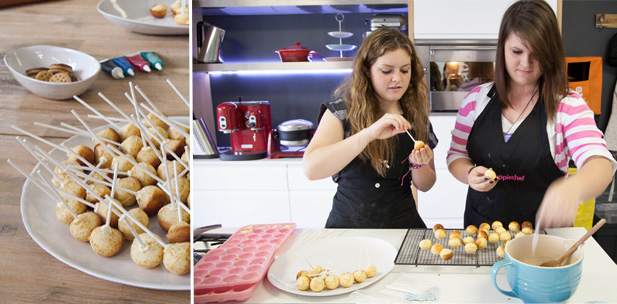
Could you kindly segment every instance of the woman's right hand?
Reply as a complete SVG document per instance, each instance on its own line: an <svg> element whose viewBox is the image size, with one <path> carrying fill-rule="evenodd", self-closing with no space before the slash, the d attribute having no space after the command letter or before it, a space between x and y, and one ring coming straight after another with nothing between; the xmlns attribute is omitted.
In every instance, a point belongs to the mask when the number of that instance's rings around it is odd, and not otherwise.
<svg viewBox="0 0 617 304"><path fill-rule="evenodd" d="M492 180L487 179L484 175L488 168L481 166L476 166L469 172L468 177L468 183L471 188L477 191L482 192L487 192L491 190L496 186L498 179Z"/></svg>
<svg viewBox="0 0 617 304"><path fill-rule="evenodd" d="M412 128L411 123L405 119L402 115L396 114L386 113L377 121L370 126L366 130L371 140L380 139L385 139L406 131Z"/></svg>

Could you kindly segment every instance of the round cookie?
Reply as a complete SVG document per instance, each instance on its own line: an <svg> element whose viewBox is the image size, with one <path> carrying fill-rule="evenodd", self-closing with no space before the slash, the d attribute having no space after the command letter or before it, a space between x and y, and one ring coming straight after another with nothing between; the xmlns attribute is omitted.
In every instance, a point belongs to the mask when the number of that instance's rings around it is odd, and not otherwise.
<svg viewBox="0 0 617 304"><path fill-rule="evenodd" d="M53 74L47 70L43 70L45 71L40 71L39 74L38 72L34 78L41 81L49 81Z"/></svg>
<svg viewBox="0 0 617 304"><path fill-rule="evenodd" d="M69 74L64 72L59 72L61 73L54 74L49 80L50 82L61 83L68 83L72 82L71 78Z"/></svg>

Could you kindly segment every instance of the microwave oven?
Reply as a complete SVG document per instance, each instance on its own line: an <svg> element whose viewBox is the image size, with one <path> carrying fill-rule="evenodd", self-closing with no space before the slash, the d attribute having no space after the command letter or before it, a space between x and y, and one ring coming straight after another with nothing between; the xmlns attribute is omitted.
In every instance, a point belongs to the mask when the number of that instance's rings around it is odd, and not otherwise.
<svg viewBox="0 0 617 304"><path fill-rule="evenodd" d="M429 89L428 95L431 111L436 112L456 112L465 96L476 86L484 83L493 81L494 75L494 66L497 44L497 40L415 40L416 50L424 67L425 75L425 80Z"/></svg>

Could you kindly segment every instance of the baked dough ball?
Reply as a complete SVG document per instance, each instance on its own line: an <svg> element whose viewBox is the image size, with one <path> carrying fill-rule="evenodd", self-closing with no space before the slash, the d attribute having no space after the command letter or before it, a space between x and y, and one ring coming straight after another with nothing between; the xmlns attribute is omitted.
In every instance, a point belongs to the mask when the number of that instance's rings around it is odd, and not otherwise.
<svg viewBox="0 0 617 304"><path fill-rule="evenodd" d="M466 244L464 248L466 253L470 254L474 254L477 250L478 249L477 245L473 242L470 242Z"/></svg>
<svg viewBox="0 0 617 304"><path fill-rule="evenodd" d="M458 248L461 244L461 239L457 238L450 238L448 242L448 246L452 247L453 248Z"/></svg>
<svg viewBox="0 0 617 304"><path fill-rule="evenodd" d="M513 221L509 223L508 228L511 231L515 233L519 231L520 230L520 226L518 222L514 221Z"/></svg>
<svg viewBox="0 0 617 304"><path fill-rule="evenodd" d="M478 249L482 249L486 247L487 245L487 239L482 237L480 237L475 240L475 244L477 245Z"/></svg>
<svg viewBox="0 0 617 304"><path fill-rule="evenodd" d="M86 199L86 190L82 187L76 182L71 180L67 180L65 183L60 186L60 190L61 189L66 192L82 199ZM65 200L71 200L72 198L61 193L60 196Z"/></svg>
<svg viewBox="0 0 617 304"><path fill-rule="evenodd" d="M116 143L120 143L121 142L121 138L120 134L113 129L111 128L107 128L95 133L98 137L109 140ZM96 138L93 138L93 141L94 145L101 144Z"/></svg>
<svg viewBox="0 0 617 304"><path fill-rule="evenodd" d="M92 194L92 192L99 196L99 197L103 198L107 195L111 195L111 191L110 188L102 184L96 183L91 183L93 184L89 184L90 191L87 192L86 197L85 199L89 202L95 204L100 201Z"/></svg>
<svg viewBox="0 0 617 304"><path fill-rule="evenodd" d="M305 270L301 270L301 272L300 270L296 276L296 280L297 279L302 276L306 276L308 277L309 275L307 271Z"/></svg>
<svg viewBox="0 0 617 304"><path fill-rule="evenodd" d="M516 233L515 238L517 238L525 235L522 231L518 231L520 232Z"/></svg>
<svg viewBox="0 0 617 304"><path fill-rule="evenodd" d="M420 241L419 245L422 250L427 250L431 248L432 244L431 240L429 239L425 239L421 241Z"/></svg>
<svg viewBox="0 0 617 304"><path fill-rule="evenodd" d="M184 148L184 140L174 139L169 139L165 141L165 144L167 159L172 159L174 158L174 154L179 157L183 154Z"/></svg>
<svg viewBox="0 0 617 304"><path fill-rule="evenodd" d="M167 6L163 4L156 4L150 8L150 14L156 18L164 18L167 12Z"/></svg>
<svg viewBox="0 0 617 304"><path fill-rule="evenodd" d="M190 214L176 204L168 204L159 209L157 216L158 222L160 226L164 231L168 232L171 226L180 221L190 222ZM177 208L181 208L181 219L178 218L178 212Z"/></svg>
<svg viewBox="0 0 617 304"><path fill-rule="evenodd" d="M180 174L185 169L183 165L177 161L173 160L175 161L167 161L168 167L169 172L171 176L171 178L173 178ZM158 167L157 172L158 176L163 180L168 180L166 171L165 170L165 166L161 163ZM176 170L174 173L174 163L176 163Z"/></svg>
<svg viewBox="0 0 617 304"><path fill-rule="evenodd" d="M162 262L164 254L164 248L151 236L147 233L140 233L138 236L145 246L143 248L137 239L133 239L130 251L131 258L135 263L144 268L153 268L157 266Z"/></svg>
<svg viewBox="0 0 617 304"><path fill-rule="evenodd" d="M139 152L143 147L143 141L141 137L137 136L131 136L123 141L121 145L121 151L125 154L130 155L136 158Z"/></svg>
<svg viewBox="0 0 617 304"><path fill-rule="evenodd" d="M85 162L75 155L76 154L78 155L86 161L91 164L95 164L95 157L94 152L90 147L83 145L78 145L71 148L71 149L75 154L68 152L67 152L69 160L77 162L80 165L85 165Z"/></svg>
<svg viewBox="0 0 617 304"><path fill-rule="evenodd" d="M339 283L339 278L335 275L331 274L327 276L324 281L325 283L326 288L330 289L330 290L338 288L340 281Z"/></svg>
<svg viewBox="0 0 617 304"><path fill-rule="evenodd" d="M124 242L124 238L122 233L118 230L106 225L105 225L94 228L89 238L90 244L94 252L102 256L108 257L113 256L120 252L122 248Z"/></svg>
<svg viewBox="0 0 617 304"><path fill-rule="evenodd" d="M418 150L424 147L424 142L419 140L417 140L414 145L414 151Z"/></svg>
<svg viewBox="0 0 617 304"><path fill-rule="evenodd" d="M131 177L127 177L125 178L121 178L116 180L116 186L125 189L135 192L139 191L143 187L137 178ZM136 196L133 194L120 189L116 189L114 195L114 199L121 203L123 207L128 207L134 205L137 201Z"/></svg>
<svg viewBox="0 0 617 304"><path fill-rule="evenodd" d="M511 240L511 236L509 232L507 231L504 232L499 235L500 237L500 241L504 242L505 243Z"/></svg>
<svg viewBox="0 0 617 304"><path fill-rule="evenodd" d="M309 277L307 276L301 276L297 278L296 285L299 290L304 291L309 289L310 283L311 281Z"/></svg>
<svg viewBox="0 0 617 304"><path fill-rule="evenodd" d="M491 227L493 230L497 230L497 228L503 227L503 226L502 222L498 221L494 221L491 226Z"/></svg>
<svg viewBox="0 0 617 304"><path fill-rule="evenodd" d="M105 198L105 202L100 202L95 205L94 212L98 214L101 218L103 222L107 223L107 216L109 212L108 206L110 203L107 198L106 200ZM120 210L115 206L113 206L113 207L110 220L108 224L114 228L118 228L118 224L119 216L116 214L121 214ZM117 200L113 200L118 204L120 204Z"/></svg>
<svg viewBox="0 0 617 304"><path fill-rule="evenodd" d="M466 229L466 233L471 236L471 235L475 235L477 232L477 227L474 225L469 225Z"/></svg>
<svg viewBox="0 0 617 304"><path fill-rule="evenodd" d="M437 255L439 255L442 250L443 250L443 246L442 245L437 243L438 244L434 244L431 248L431 253Z"/></svg>
<svg viewBox="0 0 617 304"><path fill-rule="evenodd" d="M474 241L473 237L469 236L464 238L463 238L462 242L464 246L465 245L469 243L473 243Z"/></svg>
<svg viewBox="0 0 617 304"><path fill-rule="evenodd" d="M486 231L484 230L478 230L477 233L477 238L486 238L484 239L488 238L488 235Z"/></svg>
<svg viewBox="0 0 617 304"><path fill-rule="evenodd" d="M483 230L487 232L488 233L490 232L491 226L487 223L482 223L478 228L479 230Z"/></svg>
<svg viewBox="0 0 617 304"><path fill-rule="evenodd" d="M347 272L345 272L339 277L340 285L346 288L351 287L354 282L354 278L352 274Z"/></svg>
<svg viewBox="0 0 617 304"><path fill-rule="evenodd" d="M499 234L495 232L493 232L488 235L488 241L491 243L497 243L500 239Z"/></svg>
<svg viewBox="0 0 617 304"><path fill-rule="evenodd" d="M142 229L135 223L129 218L124 215L122 215L118 222L118 228L123 234L126 240L131 241L135 238L129 227L129 225L135 230L137 234L145 233L143 229ZM147 214L143 210L139 208L134 208L128 211L131 216L137 220L144 226L147 228L149 227L149 218Z"/></svg>
<svg viewBox="0 0 617 304"><path fill-rule="evenodd" d="M460 231L456 230L455 230L451 232L450 233L449 238L452 239L452 238L456 238L460 239L461 238L461 234Z"/></svg>
<svg viewBox="0 0 617 304"><path fill-rule="evenodd" d="M189 224L183 221L177 222L170 227L166 236L170 243L189 242L190 240L191 229Z"/></svg>
<svg viewBox="0 0 617 304"><path fill-rule="evenodd" d="M444 239L446 237L446 233L444 229L439 229L434 232L436 238L439 239Z"/></svg>
<svg viewBox="0 0 617 304"><path fill-rule="evenodd" d="M433 231L434 233L439 229L445 229L443 225L441 224L435 224L433 227Z"/></svg>
<svg viewBox="0 0 617 304"><path fill-rule="evenodd" d="M496 253L499 257L504 258L505 258L505 247L506 246L502 245L500 246L496 249Z"/></svg>
<svg viewBox="0 0 617 304"><path fill-rule="evenodd" d="M310 289L315 292L319 292L323 290L325 288L325 284L324 280L320 277L316 277L311 280L309 286L310 284Z"/></svg>
<svg viewBox="0 0 617 304"><path fill-rule="evenodd" d="M132 123L128 123L126 124L120 128L119 132L118 132L121 138L121 142L132 136L141 136L141 132L139 128Z"/></svg>
<svg viewBox="0 0 617 304"><path fill-rule="evenodd" d="M533 234L533 227L531 223L532 222L526 221L521 224L522 232L527 235Z"/></svg>
<svg viewBox="0 0 617 304"><path fill-rule="evenodd" d="M100 217L96 213L92 212L84 212L86 213L79 214L77 218L70 223L70 232L73 237L78 240L84 242L88 242L91 234L94 229L102 224Z"/></svg>
<svg viewBox="0 0 617 304"><path fill-rule="evenodd" d="M152 144L156 149L160 149L160 143L163 142L168 139L168 135L165 128L164 130L163 128L156 126L156 131L151 127L147 129L155 136L152 136L148 135L148 138ZM159 138L159 133L161 137L162 135L162 139Z"/></svg>
<svg viewBox="0 0 617 304"><path fill-rule="evenodd" d="M71 177L62 169L59 167L55 167L54 169L54 173L61 179L59 180L54 176L52 179L53 184L59 187L65 182L67 181L71 181ZM64 160L60 163L66 166L79 166L79 162L68 160ZM79 169L75 170L83 174L83 170Z"/></svg>
<svg viewBox="0 0 617 304"><path fill-rule="evenodd" d="M376 274L376 267L372 265L369 265L365 267L364 272L365 272L367 277L370 278L374 277Z"/></svg>
<svg viewBox="0 0 617 304"><path fill-rule="evenodd" d="M107 151L103 145L99 144L98 144L94 146L95 160L94 166L95 165L101 164L99 168L106 169L111 168L111 163L113 159L114 156Z"/></svg>
<svg viewBox="0 0 617 304"><path fill-rule="evenodd" d="M147 186L136 192L136 197L139 207L145 211L148 216L152 216L157 214L162 207L170 202L168 195L164 191L159 188L155 186Z"/></svg>
<svg viewBox="0 0 617 304"><path fill-rule="evenodd" d="M136 159L131 155L126 155L126 158L118 156L115 156L112 160L111 164L111 168L115 168L114 167L117 162L118 166L118 171L123 172L127 172L134 166L132 162L128 160L127 159L127 158L132 160L136 162Z"/></svg>
<svg viewBox="0 0 617 304"><path fill-rule="evenodd" d="M362 283L366 278L367 276L365 271L363 270L357 270L353 272L354 281L358 283Z"/></svg>
<svg viewBox="0 0 617 304"><path fill-rule="evenodd" d="M450 260L453 256L453 251L450 249L445 248L440 252L440 256L442 260L447 261L445 260Z"/></svg>
<svg viewBox="0 0 617 304"><path fill-rule="evenodd" d="M507 231L506 229L502 227L497 227L499 228L495 229L495 232L499 234L500 234Z"/></svg>
<svg viewBox="0 0 617 304"><path fill-rule="evenodd" d="M74 217L63 203L58 202L55 207L56 218L62 222L69 225L74 221ZM87 206L76 200L72 199L64 200L70 208L78 215L79 215L87 211Z"/></svg>
<svg viewBox="0 0 617 304"><path fill-rule="evenodd" d="M190 242L183 242L181 243L174 243L170 244L164 249L163 262L166 269L175 274L182 275L190 272L191 265Z"/></svg>
<svg viewBox="0 0 617 304"><path fill-rule="evenodd" d="M161 162L153 148L149 146L145 146L137 153L136 160L138 163L142 162L147 163L151 165L155 168L159 168L158 167L161 163Z"/></svg>
<svg viewBox="0 0 617 304"><path fill-rule="evenodd" d="M489 180L495 180L496 176L497 177L495 172L494 172L492 168L488 168L490 169L486 170L484 176Z"/></svg>
<svg viewBox="0 0 617 304"><path fill-rule="evenodd" d="M151 127L151 124L147 121L149 120L156 126L162 128L160 129L166 130L169 128L168 124L167 124L152 113L151 112L146 115L148 119L144 118L142 122L144 126L149 127ZM164 113L160 116L167 118L167 117ZM167 132L164 133L167 134Z"/></svg>
<svg viewBox="0 0 617 304"><path fill-rule="evenodd" d="M188 201L188 199L190 191L190 183L184 176L174 179L178 184L178 190L180 194L179 198L182 202L186 204ZM176 193L176 189L175 182L172 182L171 187L172 190L175 196ZM165 189L167 189L167 182L166 182L161 186Z"/></svg>
<svg viewBox="0 0 617 304"><path fill-rule="evenodd" d="M128 171L128 176L136 178L141 183L142 187L150 185L155 185L158 181L151 175L157 176L156 169L152 165L142 162L138 164L142 167L135 166ZM144 172L141 168L143 168L153 175L148 174Z"/></svg>

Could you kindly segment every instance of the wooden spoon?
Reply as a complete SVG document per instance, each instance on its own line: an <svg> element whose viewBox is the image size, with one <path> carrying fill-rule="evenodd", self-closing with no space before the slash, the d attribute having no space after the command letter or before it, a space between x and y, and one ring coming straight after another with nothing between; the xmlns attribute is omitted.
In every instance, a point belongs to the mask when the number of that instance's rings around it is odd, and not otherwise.
<svg viewBox="0 0 617 304"><path fill-rule="evenodd" d="M578 247L582 244L601 227L605 224L606 220L603 218L575 243L568 249L564 255L555 260L550 260L540 265L542 267L556 267L560 266L562 262L575 252Z"/></svg>

